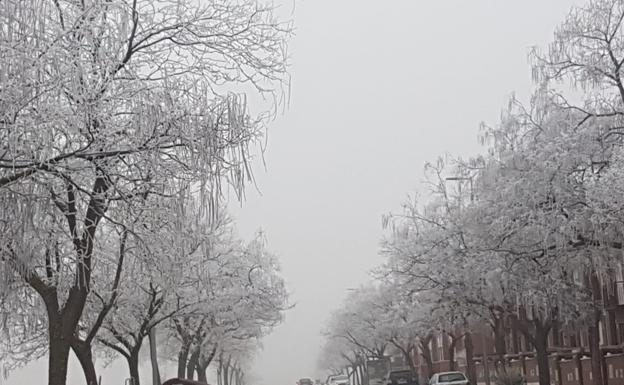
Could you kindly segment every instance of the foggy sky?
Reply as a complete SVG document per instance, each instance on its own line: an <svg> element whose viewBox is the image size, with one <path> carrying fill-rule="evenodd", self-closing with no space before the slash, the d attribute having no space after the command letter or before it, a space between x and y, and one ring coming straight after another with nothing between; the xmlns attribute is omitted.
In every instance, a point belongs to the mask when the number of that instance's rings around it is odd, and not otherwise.
<svg viewBox="0 0 624 385"><path fill-rule="evenodd" d="M267 172L258 161L256 175L261 195L250 188L243 208L232 207L241 234L249 238L258 227L264 229L271 249L279 256L295 308L286 314L286 322L265 340L265 348L255 364L256 385L293 385L300 376L317 376L316 362L322 340L319 334L332 309L338 306L348 290L367 281L369 270L383 261L377 254L382 233L381 215L398 208L408 195L422 189L423 164L445 153L468 156L481 150L477 140L480 121L495 124L511 92L526 101L532 85L527 55L531 45L545 46L572 4L585 3L579 0L329 0L281 0L286 14L294 7L296 34L290 47L292 83L290 108L271 125L266 156ZM39 361L0 384L15 385L45 383L46 363ZM104 385L121 385L128 372L124 363L118 363L102 372ZM75 362L70 373L70 385L84 384L82 374Z"/></svg>

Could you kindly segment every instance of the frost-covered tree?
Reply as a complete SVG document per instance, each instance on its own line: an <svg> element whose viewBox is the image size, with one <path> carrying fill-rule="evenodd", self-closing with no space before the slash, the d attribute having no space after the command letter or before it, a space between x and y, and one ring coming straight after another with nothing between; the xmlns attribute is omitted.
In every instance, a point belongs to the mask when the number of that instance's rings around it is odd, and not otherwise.
<svg viewBox="0 0 624 385"><path fill-rule="evenodd" d="M98 262L101 227L120 227L113 220L122 211L145 204L145 194L168 194L186 184L200 187L210 205L221 194L220 181L228 180L238 191L250 177L248 146L263 133L264 115L254 116L247 112L245 95L228 92L249 89L280 96L280 86L286 78L286 42L291 26L276 19L271 8L253 1L119 1L39 1L3 2L0 8L0 117L0 195L2 236L0 245L3 286L8 289L19 278L38 294L45 309L49 343L49 384L65 384L69 350L93 283L93 270ZM3 303L11 303L15 298L9 295Z"/></svg>
<svg viewBox="0 0 624 385"><path fill-rule="evenodd" d="M511 321L537 350L540 383L549 384L547 333L566 325L589 327L593 370L597 382L601 381L602 354L598 345L598 326L603 310L601 282L606 283L621 266L622 233L621 200L616 192L621 190L624 89L621 78L624 61L624 0L591 0L587 5L574 8L556 31L554 41L545 52L533 51L533 70L538 86L530 102L524 105L513 98L499 125L484 128L483 139L488 151L486 155L466 161L459 160L450 166L439 163L433 166L432 194L426 205L408 204L404 213L393 221L393 232L383 248L388 260L384 270L403 285L405 292L433 290L492 323L498 355L505 354L505 342L500 337L500 323ZM571 83L578 93L569 99L563 90L556 89L561 82Z"/></svg>
<svg viewBox="0 0 624 385"><path fill-rule="evenodd" d="M197 372L199 378L205 378L206 368L223 348L226 341L259 339L283 320L282 312L288 308L285 284L279 273L279 267L274 256L268 252L264 238L260 234L248 243L242 242L230 233L218 243L213 244L210 253L211 259L193 267L189 277L197 277L198 285L188 294L202 299L194 307L192 311L174 317L170 323L172 337L170 347L177 348L178 364L178 377L192 379Z"/></svg>
<svg viewBox="0 0 624 385"><path fill-rule="evenodd" d="M344 340L354 351L360 351L367 357L383 357L389 344L389 332L384 324L382 315L383 309L378 299L379 289L374 285L366 285L350 292L340 309L335 310L331 315L326 328L325 334L327 338L335 338Z"/></svg>

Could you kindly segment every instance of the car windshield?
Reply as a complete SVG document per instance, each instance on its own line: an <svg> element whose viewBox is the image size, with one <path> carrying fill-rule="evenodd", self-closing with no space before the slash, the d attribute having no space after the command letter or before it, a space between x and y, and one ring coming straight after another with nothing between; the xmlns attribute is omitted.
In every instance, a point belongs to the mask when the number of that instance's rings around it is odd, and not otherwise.
<svg viewBox="0 0 624 385"><path fill-rule="evenodd" d="M346 375L341 375L339 376L332 377L334 378L332 379L336 381L341 380L347 380L348 378L348 376Z"/></svg>
<svg viewBox="0 0 624 385"><path fill-rule="evenodd" d="M303 378L305 379L301 379L297 382L301 385L308 385L313 384L313 382L312 380L308 378Z"/></svg>
<svg viewBox="0 0 624 385"><path fill-rule="evenodd" d="M443 374L439 375L439 379L438 381L442 383L447 382L461 381L465 381L466 380L465 376L461 373L450 373L446 374Z"/></svg>

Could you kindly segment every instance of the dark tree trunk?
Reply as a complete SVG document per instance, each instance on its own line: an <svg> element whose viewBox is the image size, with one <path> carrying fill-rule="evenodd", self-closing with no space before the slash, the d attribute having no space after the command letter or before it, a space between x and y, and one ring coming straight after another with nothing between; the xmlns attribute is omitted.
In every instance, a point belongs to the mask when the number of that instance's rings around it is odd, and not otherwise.
<svg viewBox="0 0 624 385"><path fill-rule="evenodd" d="M58 305L58 296L56 288L47 287L37 278L33 275L28 281L42 297L46 305L46 310L48 317L49 354L48 385L66 385L70 349L78 323L84 308L87 293L85 287L75 286L70 289L68 297L61 311Z"/></svg>
<svg viewBox="0 0 624 385"><path fill-rule="evenodd" d="M155 327L152 327L149 332L149 340L150 354L152 370L152 379L153 385L161 385L161 381L158 362L157 355L156 335L156 331Z"/></svg>
<svg viewBox="0 0 624 385"><path fill-rule="evenodd" d="M606 379L603 373L603 363L604 359L600 347L600 328L602 295L603 295L599 279L595 271L591 272L590 281L595 308L593 315L592 323L588 331L589 343L591 359L592 375L594 384L606 385Z"/></svg>
<svg viewBox="0 0 624 385"><path fill-rule="evenodd" d="M359 364L358 366L359 372L360 385L368 385L368 377L364 367L363 364Z"/></svg>
<svg viewBox="0 0 624 385"><path fill-rule="evenodd" d="M355 385L361 385L361 382L358 367L355 363L352 367L352 373Z"/></svg>
<svg viewBox="0 0 624 385"><path fill-rule="evenodd" d="M540 322L535 322L535 335L534 344L536 352L536 356L538 367L538 376L540 385L551 385L550 378L549 362L548 351L548 330L543 327ZM600 382L596 382L596 384L601 384Z"/></svg>
<svg viewBox="0 0 624 385"><path fill-rule="evenodd" d="M91 270L93 249L97 227L106 209L105 195L110 186L104 176L99 172L94 184L91 198L84 216L83 229L79 235L76 230L76 211L73 188L68 190L68 209L64 214L67 219L69 230L73 237L73 243L76 254L75 263L74 283L67 293L65 303L60 307L59 302L59 294L56 286L47 284L35 272L28 269L17 259L10 256L9 262L15 262L16 271L42 298L45 304L48 321L48 385L66 385L70 349L73 338L84 309L91 282ZM46 258L46 276L51 279L55 273L51 258ZM29 272L24 273L23 268Z"/></svg>
<svg viewBox="0 0 624 385"><path fill-rule="evenodd" d="M415 347L411 344L408 344L405 348L404 346L399 344L395 341L392 341L393 344L401 353L405 362L410 369L413 374L416 374L416 369L413 358L413 352L415 351Z"/></svg>
<svg viewBox="0 0 624 385"><path fill-rule="evenodd" d="M596 312L592 325L589 329L588 338L589 336L589 344L591 360L592 376L594 384L598 384L605 385L603 375L603 357L602 353L600 349L599 318L600 317L599 312Z"/></svg>
<svg viewBox="0 0 624 385"><path fill-rule="evenodd" d="M233 381L235 372L235 368L233 367L231 367L230 372L230 377L228 383L229 385L233 385Z"/></svg>
<svg viewBox="0 0 624 385"><path fill-rule="evenodd" d="M581 362L582 354L579 353L574 356L574 360L576 365L576 370L578 370L578 373L581 374L583 373L582 360ZM584 385L584 380L582 375L579 375L579 385Z"/></svg>
<svg viewBox="0 0 624 385"><path fill-rule="evenodd" d="M237 368L235 379L235 385L242 385L243 383L242 378L243 380L243 374L242 370L238 369Z"/></svg>
<svg viewBox="0 0 624 385"><path fill-rule="evenodd" d="M140 385L139 368L139 348L131 352L127 359L129 367L130 376L132 379L132 385Z"/></svg>
<svg viewBox="0 0 624 385"><path fill-rule="evenodd" d="M452 333L446 333L450 336L451 342L449 346L449 367L450 371L455 371L456 369L456 349L457 343L461 340L462 336L456 336Z"/></svg>
<svg viewBox="0 0 624 385"><path fill-rule="evenodd" d="M477 379L476 368L474 362L474 347L472 338L472 334L470 332L466 332L465 337L464 335L464 340L466 355L467 374L468 378L470 384L473 385L477 384Z"/></svg>
<svg viewBox="0 0 624 385"><path fill-rule="evenodd" d="M223 367L222 373L223 375L223 385L229 385L229 359Z"/></svg>
<svg viewBox="0 0 624 385"><path fill-rule="evenodd" d="M420 341L421 346L422 356L426 364L427 370L427 379L431 378L434 372L433 367L433 362L430 348L429 347L429 343L433 337L432 335L429 335Z"/></svg>
<svg viewBox="0 0 624 385"><path fill-rule="evenodd" d="M49 359L48 382L49 385L66 385L68 364L70 348L70 336L63 335L63 325L60 324L60 320L54 320L49 315Z"/></svg>
<svg viewBox="0 0 624 385"><path fill-rule="evenodd" d="M180 349L178 356L177 378L186 378L185 373L186 375L186 369L189 352L189 346L190 345L185 342L183 342Z"/></svg>
<svg viewBox="0 0 624 385"><path fill-rule="evenodd" d="M72 343L71 346L82 367L85 379L87 385L98 385L98 382L96 370L94 364L91 346L83 341L80 341L75 338Z"/></svg>
<svg viewBox="0 0 624 385"><path fill-rule="evenodd" d="M195 371L198 364L200 349L199 347L196 347L191 355L189 360L188 361L186 375L185 379L193 380Z"/></svg>
<svg viewBox="0 0 624 385"><path fill-rule="evenodd" d="M494 319L493 332L494 330L495 346L496 356L495 369L498 371L501 365L504 364L503 359L505 354L507 353L506 348L505 337L504 318L501 316L495 316Z"/></svg>
<svg viewBox="0 0 624 385"><path fill-rule="evenodd" d="M416 352L416 348L417 347L409 345L405 353L405 358L410 369L411 370L413 375L417 375L417 369L414 362L414 357L413 357L415 350Z"/></svg>
<svg viewBox="0 0 624 385"><path fill-rule="evenodd" d="M512 325L511 330L512 344L511 348L515 354L521 353L520 352L519 337L517 327L514 325Z"/></svg>
<svg viewBox="0 0 624 385"><path fill-rule="evenodd" d="M202 367L198 366L197 369L198 381L206 383L208 383L207 378L207 374L206 372L208 365L204 366L206 367Z"/></svg>
<svg viewBox="0 0 624 385"><path fill-rule="evenodd" d="M197 362L196 369L199 381L207 383L207 375L206 371L210 364L213 360L216 354L218 346L216 343L213 348L207 357L199 357Z"/></svg>

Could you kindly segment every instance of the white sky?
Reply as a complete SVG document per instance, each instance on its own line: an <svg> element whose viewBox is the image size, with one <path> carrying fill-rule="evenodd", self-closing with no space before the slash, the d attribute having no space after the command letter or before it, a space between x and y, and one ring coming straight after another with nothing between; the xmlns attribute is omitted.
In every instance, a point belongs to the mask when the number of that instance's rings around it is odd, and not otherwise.
<svg viewBox="0 0 624 385"><path fill-rule="evenodd" d="M262 196L251 190L243 208L234 210L242 235L249 236L260 226L266 233L271 249L279 255L296 308L287 314L286 322L265 340L265 349L256 362L257 385L293 385L301 376L315 376L322 329L330 312L340 304L348 288L356 287L368 280L368 271L383 260L377 255L381 232L381 215L399 207L403 199L420 188L424 163L446 153L469 155L479 151L477 137L480 121L495 123L511 92L526 100L531 88L531 75L527 60L528 47L549 43L554 27L562 20L571 5L585 3L579 0L294 0L281 0L288 11L295 5L294 17L297 31L290 48L292 59L292 92L290 109L271 126L265 173L258 162L257 177ZM2 385L44 384L46 363L39 362L15 374ZM103 373L103 385L121 385L128 372L124 363L117 363ZM83 375L75 364L70 375L70 385L83 385Z"/></svg>

